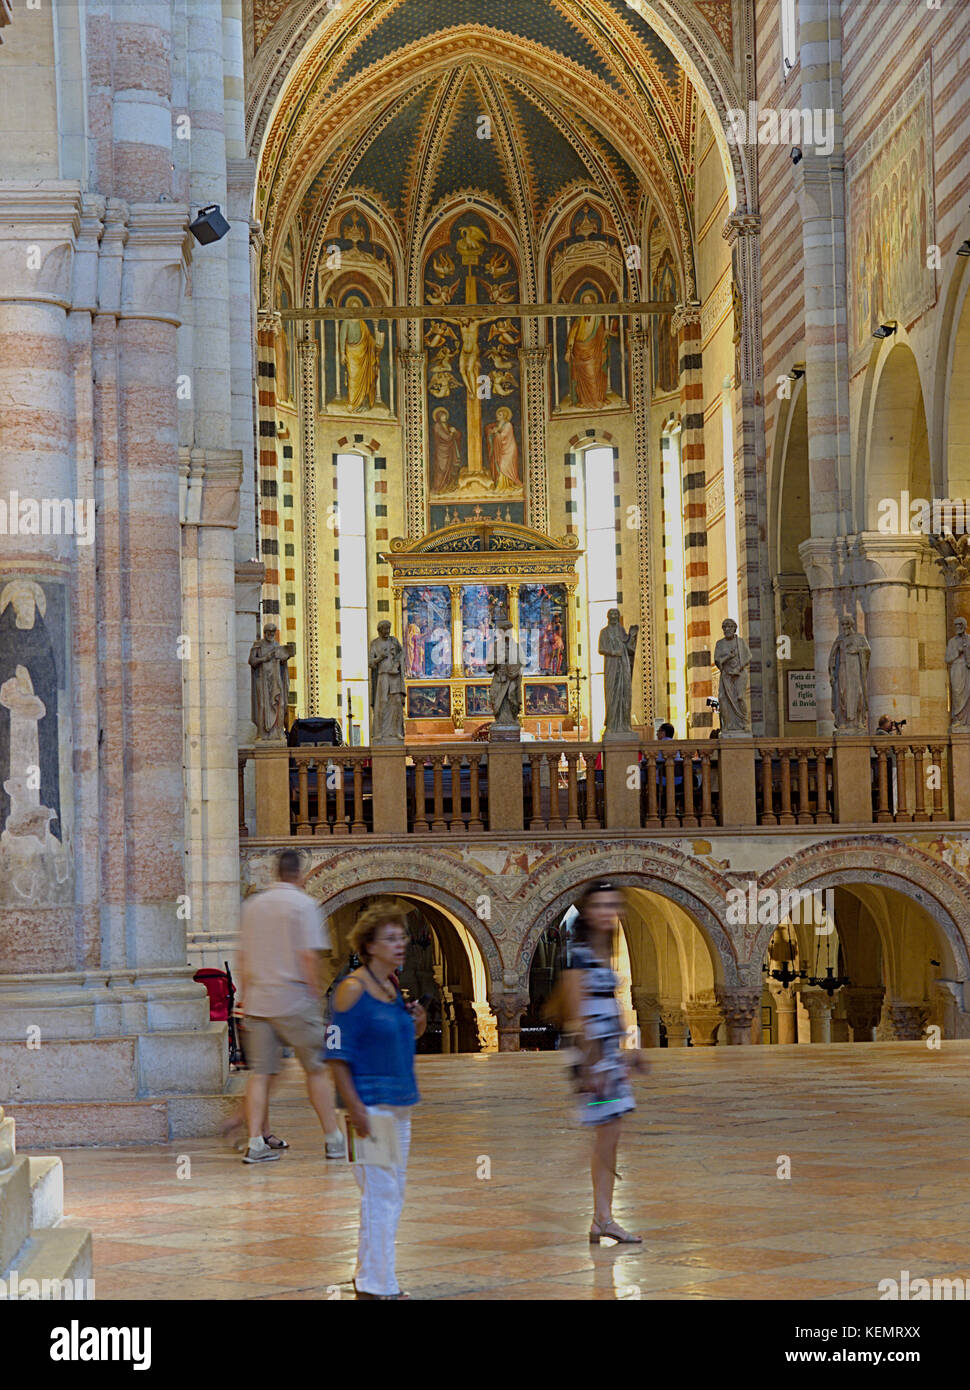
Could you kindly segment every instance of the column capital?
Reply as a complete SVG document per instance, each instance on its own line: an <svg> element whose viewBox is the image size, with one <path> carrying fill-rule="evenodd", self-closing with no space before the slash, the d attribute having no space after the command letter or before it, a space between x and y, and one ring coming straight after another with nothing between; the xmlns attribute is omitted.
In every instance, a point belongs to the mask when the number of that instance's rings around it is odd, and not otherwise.
<svg viewBox="0 0 970 1390"><path fill-rule="evenodd" d="M319 345L316 339L312 337L306 338L297 339L297 345L298 353L304 363L308 363L312 365L319 353Z"/></svg>
<svg viewBox="0 0 970 1390"><path fill-rule="evenodd" d="M282 319L278 310L261 308L257 312L257 331L261 333L268 332L275 334L282 329Z"/></svg>
<svg viewBox="0 0 970 1390"><path fill-rule="evenodd" d="M47 303L66 308L71 306L74 255L82 221L83 197L79 182L44 180L32 183L10 181L0 184L0 300Z"/></svg>
<svg viewBox="0 0 970 1390"><path fill-rule="evenodd" d="M896 535L871 532L857 534L852 545L852 581L859 584L895 583L909 585L915 580L915 566L929 549L927 538L921 535Z"/></svg>
<svg viewBox="0 0 970 1390"><path fill-rule="evenodd" d="M243 458L240 450L218 450L182 447L179 451L180 495L180 521L183 526L221 527L233 529L238 525L240 504L240 487L243 475Z"/></svg>
<svg viewBox="0 0 970 1390"><path fill-rule="evenodd" d="M826 991L814 988L800 989L799 994L802 1002L809 1014L811 1019L821 1018L829 1014L834 1010L835 1004L834 996L830 996Z"/></svg>
<svg viewBox="0 0 970 1390"><path fill-rule="evenodd" d="M722 237L732 246L742 237L759 236L762 228L762 219L760 214L738 210L727 218L722 228Z"/></svg>
<svg viewBox="0 0 970 1390"><path fill-rule="evenodd" d="M120 314L121 318L158 320L177 325L181 322L180 308L191 252L191 238L187 230L189 211L187 205L174 203L132 204L128 205L127 234L122 272Z"/></svg>
<svg viewBox="0 0 970 1390"><path fill-rule="evenodd" d="M676 304L671 321L672 328L675 333L679 333L683 327L695 324L699 326L701 322L702 306L699 300Z"/></svg>
<svg viewBox="0 0 970 1390"><path fill-rule="evenodd" d="M941 568L947 587L957 587L970 583L970 535L964 534L958 535L948 533L926 537L934 553L934 558Z"/></svg>
<svg viewBox="0 0 970 1390"><path fill-rule="evenodd" d="M727 1021L750 1024L761 1002L762 988L760 982L756 985L716 985L714 991L715 998Z"/></svg>

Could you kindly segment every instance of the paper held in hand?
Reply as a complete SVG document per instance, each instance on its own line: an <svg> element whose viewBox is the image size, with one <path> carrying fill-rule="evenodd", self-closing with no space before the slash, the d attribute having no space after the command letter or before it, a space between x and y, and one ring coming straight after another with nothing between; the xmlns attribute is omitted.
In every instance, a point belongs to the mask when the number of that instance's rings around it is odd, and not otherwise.
<svg viewBox="0 0 970 1390"><path fill-rule="evenodd" d="M355 1129L351 1120L347 1116L347 1158L349 1163L388 1168L401 1166L401 1155L397 1128L394 1115L368 1108L368 1117L370 1132L367 1137L360 1136Z"/></svg>

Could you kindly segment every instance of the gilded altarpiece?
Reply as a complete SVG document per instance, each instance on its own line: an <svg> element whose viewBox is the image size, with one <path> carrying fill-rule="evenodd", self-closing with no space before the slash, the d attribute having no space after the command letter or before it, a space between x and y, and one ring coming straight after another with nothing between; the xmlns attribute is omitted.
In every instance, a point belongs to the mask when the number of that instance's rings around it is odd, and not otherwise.
<svg viewBox="0 0 970 1390"><path fill-rule="evenodd" d="M578 717L569 677L578 651L575 624L576 563L581 553L574 535L554 539L526 526L502 521L480 520L442 528L415 542L396 537L382 556L391 566L395 630L403 634L407 696L406 710L408 738L446 737L464 729L466 718L477 723L490 719L486 654L497 623L507 616L527 659L523 676L523 721L555 717L567 727Z"/></svg>

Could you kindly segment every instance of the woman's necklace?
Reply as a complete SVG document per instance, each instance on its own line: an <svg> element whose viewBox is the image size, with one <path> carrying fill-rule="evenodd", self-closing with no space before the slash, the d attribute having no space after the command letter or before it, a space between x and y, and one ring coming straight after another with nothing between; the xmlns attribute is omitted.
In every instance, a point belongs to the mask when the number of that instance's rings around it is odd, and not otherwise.
<svg viewBox="0 0 970 1390"><path fill-rule="evenodd" d="M382 981L377 978L371 970L369 966L365 964L364 968L376 985L385 992L390 991L391 1000L396 999L396 991L386 980Z"/></svg>

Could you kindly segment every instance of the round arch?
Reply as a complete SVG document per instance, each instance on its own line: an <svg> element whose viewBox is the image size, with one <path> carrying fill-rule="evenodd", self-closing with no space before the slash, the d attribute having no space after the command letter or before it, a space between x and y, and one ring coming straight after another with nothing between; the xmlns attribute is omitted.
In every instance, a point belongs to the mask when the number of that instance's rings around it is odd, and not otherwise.
<svg viewBox="0 0 970 1390"><path fill-rule="evenodd" d="M644 845L633 852L620 850L584 856L582 860L555 867L547 873L539 872L531 885L530 900L545 903L541 909L523 915L521 939L516 956L516 974L526 976L538 938L544 930L558 922L582 891L599 879L608 879L618 886L645 889L679 905L698 928L711 956L716 984L734 985L743 982L737 955L720 916L731 883L684 856L659 845Z"/></svg>
<svg viewBox="0 0 970 1390"><path fill-rule="evenodd" d="M953 979L970 980L970 904L965 880L951 868L903 842L880 836L866 838L864 845L855 840L827 842L802 853L767 873L759 882L759 889L772 888L780 892L865 885L894 889L924 909L936 924L952 965ZM758 970L775 928L769 924L760 926L750 945L749 965Z"/></svg>
<svg viewBox="0 0 970 1390"><path fill-rule="evenodd" d="M855 483L855 520L860 531L878 531L880 499L899 499L902 492L928 499L935 495L934 479L939 475L931 456L923 385L917 358L905 334L898 330L871 362L864 391ZM909 517L899 517L899 530L908 533Z"/></svg>
<svg viewBox="0 0 970 1390"><path fill-rule="evenodd" d="M362 874L353 875L349 881L333 881L346 878L330 863L316 866L308 874L305 883L306 890L319 899L326 911L334 912L364 897L378 897L383 894L406 897L449 914L457 920L481 956L489 995L502 987L503 967L499 947L487 926L468 905L486 894L485 882L476 880L461 893L451 888L423 883L416 874L417 866L412 862L394 866L394 854L382 855L380 876L368 878ZM392 871L399 867L399 875Z"/></svg>

